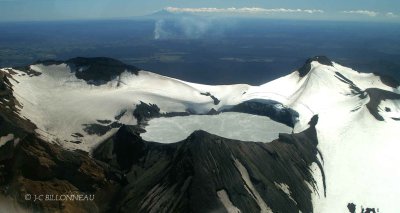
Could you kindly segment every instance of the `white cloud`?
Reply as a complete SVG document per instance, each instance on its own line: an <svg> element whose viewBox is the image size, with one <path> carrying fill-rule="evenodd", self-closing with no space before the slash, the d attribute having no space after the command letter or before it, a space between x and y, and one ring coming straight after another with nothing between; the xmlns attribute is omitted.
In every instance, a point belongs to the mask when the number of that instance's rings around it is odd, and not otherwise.
<svg viewBox="0 0 400 213"><path fill-rule="evenodd" d="M324 11L323 10L315 9L293 9L279 8L271 9L255 7L247 7L237 8L233 7L227 8L183 8L169 7L168 7L164 9L170 12L180 13L178 12L200 13L248 13L252 14L267 13L306 13L310 14L317 13L324 13Z"/></svg>
<svg viewBox="0 0 400 213"><path fill-rule="evenodd" d="M378 15L379 13L374 11L362 10L352 10L348 11L341 11L344 13L349 14L353 14L366 15L372 17L374 17Z"/></svg>
<svg viewBox="0 0 400 213"><path fill-rule="evenodd" d="M388 17L393 18L398 17L398 15L397 15L392 12L387 12L385 15Z"/></svg>

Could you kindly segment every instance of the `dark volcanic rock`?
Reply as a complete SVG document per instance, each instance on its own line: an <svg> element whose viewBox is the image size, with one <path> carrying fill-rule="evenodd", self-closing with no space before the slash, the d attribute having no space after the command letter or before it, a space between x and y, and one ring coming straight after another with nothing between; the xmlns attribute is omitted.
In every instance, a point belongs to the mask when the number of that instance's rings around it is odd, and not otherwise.
<svg viewBox="0 0 400 213"><path fill-rule="evenodd" d="M93 154L94 157L122 170L129 170L133 163L138 163L138 159L142 157L144 153L142 152L145 148L145 143L139 135L142 130L135 126L127 126L123 125L113 137L111 144L107 143L104 143L95 150ZM116 161L112 162L114 156Z"/></svg>
<svg viewBox="0 0 400 213"><path fill-rule="evenodd" d="M140 104L138 104L133 112L134 117L136 118L139 125L145 125L147 121L153 118L165 117L186 116L196 113L188 111L186 112L172 112L160 113L160 108L155 104L148 103L150 104L148 104L141 101Z"/></svg>
<svg viewBox="0 0 400 213"><path fill-rule="evenodd" d="M239 112L257 115L266 116L270 118L275 121L285 124L288 126L293 127L297 121L299 114L295 111L289 108L283 106L278 102L271 100L261 100L255 99L253 100L249 100L234 106L230 109L226 109L223 111L235 112ZM277 107L278 105L283 107Z"/></svg>
<svg viewBox="0 0 400 213"><path fill-rule="evenodd" d="M312 58L309 58L302 67L298 69L298 71L300 75L300 77L303 77L309 73L311 69L311 62L315 61L319 62L319 63L324 65L333 66L333 64L331 60L325 56L316 56Z"/></svg>
<svg viewBox="0 0 400 213"><path fill-rule="evenodd" d="M379 208L372 208L366 207L366 208L362 206L361 207L361 213L377 213L379 212ZM353 203L349 203L347 206L348 209L350 213L356 213L356 205Z"/></svg>
<svg viewBox="0 0 400 213"><path fill-rule="evenodd" d="M117 60L109 58L104 57L88 58L80 57L67 60L66 62L74 71L77 78L82 79L90 83L97 84L101 84L109 81L118 76L125 71L132 72L130 73L138 74L139 69L131 65L127 65Z"/></svg>
<svg viewBox="0 0 400 213"><path fill-rule="evenodd" d="M208 96L213 100L214 104L214 105L218 105L220 102L220 100L214 96L209 92L205 92L207 93L200 93L201 95Z"/></svg>
<svg viewBox="0 0 400 213"><path fill-rule="evenodd" d="M14 96L12 86L11 88L10 80L12 76L4 72L0 71L0 131L0 137L6 135L10 133L14 134L15 137L23 137L29 133L33 133L36 127L32 122L25 118L18 116L20 109L22 106L17 100Z"/></svg>
<svg viewBox="0 0 400 213"><path fill-rule="evenodd" d="M106 83L111 80L115 78L125 71L132 73L137 75L140 69L134 66L125 64L122 62L115 59L104 57L84 58L86 57L77 57L65 61L59 60L44 60L35 62L34 64L53 65L58 65L63 63L67 64L78 79L84 79L88 84L100 85ZM16 67L14 68L26 72L30 75L40 75L41 73L35 71L30 68L30 66L25 66L21 67Z"/></svg>
<svg viewBox="0 0 400 213"><path fill-rule="evenodd" d="M106 179L107 168L102 163L98 163L89 157L87 153L65 150L59 146L45 142L39 139L35 135L31 134L23 138L17 146L12 145L12 154L5 158L1 158L0 163L6 176L1 188L2 193L15 198L22 205L35 212L101 212L106 208L118 186L111 181ZM26 199L26 195L36 196L43 195L90 195L94 196L94 201L75 201L61 200L55 201ZM0 152L5 148L2 145Z"/></svg>
<svg viewBox="0 0 400 213"><path fill-rule="evenodd" d="M161 116L159 117L169 117L184 116L188 116L195 113L187 112L167 112L159 115Z"/></svg>
<svg viewBox="0 0 400 213"><path fill-rule="evenodd" d="M219 112L213 108L206 114L209 115L215 115L219 114Z"/></svg>
<svg viewBox="0 0 400 213"><path fill-rule="evenodd" d="M161 115L160 112L160 108L155 104L150 104L152 103L147 104L141 101L140 104L138 104L133 112L134 117L138 120L137 121L138 124L146 121L150 119L155 117L159 117Z"/></svg>
<svg viewBox="0 0 400 213"><path fill-rule="evenodd" d="M314 117L310 123L310 128L302 133L294 134L281 134L278 140L268 143L255 143L243 142L222 138L203 131L197 131L193 133L184 141L172 144L162 144L146 142L139 137L133 128L123 127L115 137L101 145L95 152L95 157L107 163L114 162L117 167L130 165L130 169L125 171L126 182L111 210L117 212L156 212L162 210L166 212L224 212L225 209L217 195L217 191L225 190L233 204L244 212L259 212L260 208L253 196L248 192L247 187L238 166L240 164L247 170L252 184L269 207L275 212L312 212L311 191L305 181L316 187L309 167L313 162L318 164L323 174L322 166L317 157L318 151L316 147L318 143L315 127L318 118ZM287 184L291 192L291 197L285 194L276 184ZM129 162L118 162L118 156L123 159L130 158ZM130 150L123 150L135 147L136 151ZM119 144L120 148L115 147Z"/></svg>
<svg viewBox="0 0 400 213"><path fill-rule="evenodd" d="M105 134L109 131L114 128L118 128L122 126L123 125L117 122L112 122L114 123L106 124L104 123L100 124L94 123L96 124L84 124L84 129L83 129L87 134L92 135L96 135L101 136Z"/></svg>
<svg viewBox="0 0 400 213"><path fill-rule="evenodd" d="M368 208L364 209L363 207L362 212L363 213L375 213L378 212L374 209L376 208Z"/></svg>
<svg viewBox="0 0 400 213"><path fill-rule="evenodd" d="M390 87L395 88L399 87L400 86L400 82L394 78L390 76L386 75L384 75L377 73L373 73L378 76L379 76L381 81L382 81L382 83Z"/></svg>
<svg viewBox="0 0 400 213"><path fill-rule="evenodd" d="M384 118L379 114L379 110L378 107L382 100L400 100L400 94L380 89L376 88L369 88L364 91L370 96L370 100L367 104L367 107L369 111L376 119L380 121L384 121Z"/></svg>
<svg viewBox="0 0 400 213"><path fill-rule="evenodd" d="M342 82L348 84L350 89L351 89L351 95L356 95L360 97L361 99L366 97L367 95L367 93L359 88L358 86L354 84L354 82L347 78L342 74L338 72L335 72L335 77Z"/></svg>
<svg viewBox="0 0 400 213"><path fill-rule="evenodd" d="M30 65L27 66L13 67L13 69L19 70L24 72L31 77L36 76L38 76L42 74L42 73L36 71L32 69L31 69Z"/></svg>
<svg viewBox="0 0 400 213"><path fill-rule="evenodd" d="M352 203L349 203L347 206L348 209L350 213L355 213L356 209L356 205Z"/></svg>

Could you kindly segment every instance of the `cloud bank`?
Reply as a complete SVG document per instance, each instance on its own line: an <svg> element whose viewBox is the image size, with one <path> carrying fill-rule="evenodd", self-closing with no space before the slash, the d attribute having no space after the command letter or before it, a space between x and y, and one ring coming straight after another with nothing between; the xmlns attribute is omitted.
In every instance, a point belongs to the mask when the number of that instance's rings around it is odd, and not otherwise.
<svg viewBox="0 0 400 213"><path fill-rule="evenodd" d="M190 8L168 7L162 9L172 13L211 13L218 14L216 13L225 14L242 14L246 15L252 14L256 15L269 14L291 14L295 13L300 14L300 13L305 14L322 14L326 11L319 9L301 9L279 8L272 8L250 7L244 7L238 8L234 7L222 8L208 7ZM348 14L358 16L356 15L364 16L373 17L377 17L396 18L400 16L392 12L380 12L369 10L364 10L360 9L358 10L353 10L337 11L336 13Z"/></svg>
<svg viewBox="0 0 400 213"><path fill-rule="evenodd" d="M388 12L385 14L386 17L395 18L399 16L395 14L392 12Z"/></svg>
<svg viewBox="0 0 400 213"><path fill-rule="evenodd" d="M351 10L349 11L342 11L343 13L350 14L366 15L368 16L373 17L374 17L378 15L379 13L374 11L362 10Z"/></svg>
<svg viewBox="0 0 400 213"><path fill-rule="evenodd" d="M324 13L324 11L323 10L315 9L293 9L279 8L271 9L255 7L247 7L237 8L233 7L227 8L210 8L206 7L200 8L182 8L170 7L166 7L165 10L169 12L178 13L184 12L193 13L245 13L249 14L272 13L306 13L310 14L319 13Z"/></svg>

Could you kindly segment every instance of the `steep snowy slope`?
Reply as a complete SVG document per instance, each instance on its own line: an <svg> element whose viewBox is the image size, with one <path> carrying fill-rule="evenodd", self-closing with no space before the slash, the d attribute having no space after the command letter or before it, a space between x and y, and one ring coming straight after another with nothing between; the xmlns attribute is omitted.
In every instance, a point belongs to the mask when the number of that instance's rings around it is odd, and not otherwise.
<svg viewBox="0 0 400 213"><path fill-rule="evenodd" d="M383 212L396 212L396 200L400 195L400 189L397 185L400 175L395 162L400 162L400 157L397 152L398 148L400 123L398 119L400 115L399 111L400 97L397 88L390 87L381 81L380 77L372 74L362 74L334 63L327 65L320 64L317 60L312 62L308 73L301 77L299 71L290 75L253 89L254 93L265 93L278 94L284 97L279 99L282 103L292 107L300 113L300 119L295 131L300 131L306 128L305 124L309 116L308 111L319 115L319 121L317 127L319 145L318 146L322 156L326 180L326 198L321 187L319 193L314 194L314 204L315 212L346 212L348 203L355 204L358 212L367 207L379 208ZM321 175L319 170L315 170L315 176ZM308 110L303 111L302 105L306 105ZM279 85L289 85L282 89Z"/></svg>
<svg viewBox="0 0 400 213"><path fill-rule="evenodd" d="M112 61L111 65L119 68L110 73L103 65L104 59L74 59L63 62L41 62L25 68L1 68L3 88L12 88L12 96L0 99L0 107L11 110L22 124L27 123L46 141L55 142L72 149L76 148L88 151L113 135L123 124L132 125L139 124L144 128L148 119L161 117L184 116L195 114L207 114L211 115L228 111L242 112L264 116L293 127L294 133L300 133L310 128L309 122L316 114L320 119L315 127L318 140L318 157L323 166L322 170L315 162L309 165L318 186L316 191L311 187L314 212L351 212L354 206L359 213L362 208L374 208L384 212L396 212L396 202L400 192L397 182L400 178L400 173L396 166L400 159L398 152L400 121L400 87L397 83L374 74L360 73L335 63L324 57L314 57L306 62L299 70L288 75L259 86L252 86L244 84L211 86L187 82L143 71ZM6 131L1 140L5 143L10 139ZM102 70L101 79L96 74L96 70ZM170 119L175 122L180 119ZM218 194L223 196L223 190Z"/></svg>

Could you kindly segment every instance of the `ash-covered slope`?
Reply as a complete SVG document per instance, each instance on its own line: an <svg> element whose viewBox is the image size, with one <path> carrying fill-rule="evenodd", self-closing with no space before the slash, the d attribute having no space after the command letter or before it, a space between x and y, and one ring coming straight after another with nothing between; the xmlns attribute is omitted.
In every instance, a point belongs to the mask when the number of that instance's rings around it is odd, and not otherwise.
<svg viewBox="0 0 400 213"><path fill-rule="evenodd" d="M15 147L28 135L32 135L30 140L38 140L61 149L78 149L90 152L103 163L87 157L101 166L107 180L113 180L112 187L120 188L105 204L107 209L125 211L156 211L167 208L171 211L228 210L245 212L250 209L256 212L261 210L279 212L353 212L367 209L385 212L397 212L396 202L400 192L397 182L400 177L396 164L400 159L397 151L400 125L400 103L398 83L374 74L360 73L331 61L325 57L319 56L310 59L297 71L271 82L259 86L241 85L203 85L166 77L133 68L105 58L68 60L63 62L42 62L23 68L1 68L0 95L0 148L2 153L9 153L8 149ZM280 134L275 141L268 143L256 143L242 142L198 131L180 143L164 144L143 141L138 134L144 131L150 118L224 113L228 111L266 116L277 122L293 127L294 135ZM318 114L318 124L309 123ZM135 132L126 126L137 125ZM101 70L101 74L95 78L96 70ZM246 126L239 131L244 131L252 126ZM171 135L180 129L171 129ZM73 153L81 151L63 151Z"/></svg>

